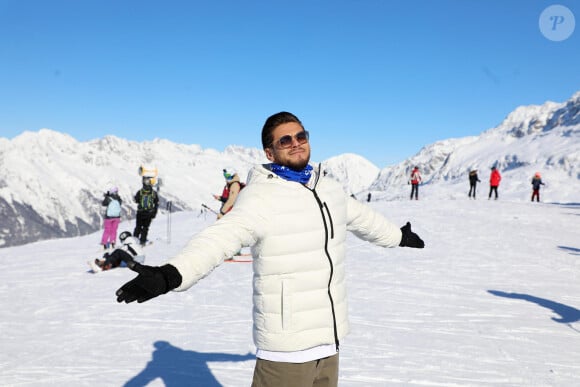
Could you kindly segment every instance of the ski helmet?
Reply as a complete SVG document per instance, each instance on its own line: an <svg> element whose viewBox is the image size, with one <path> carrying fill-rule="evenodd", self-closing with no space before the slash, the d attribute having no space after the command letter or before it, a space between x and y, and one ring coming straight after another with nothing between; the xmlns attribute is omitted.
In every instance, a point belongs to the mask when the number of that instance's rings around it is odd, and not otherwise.
<svg viewBox="0 0 580 387"><path fill-rule="evenodd" d="M223 169L223 174L225 179L230 181L237 172L234 168L230 167Z"/></svg>
<svg viewBox="0 0 580 387"><path fill-rule="evenodd" d="M123 242L129 237L133 236L132 235L129 231L123 231L119 236L120 241Z"/></svg>

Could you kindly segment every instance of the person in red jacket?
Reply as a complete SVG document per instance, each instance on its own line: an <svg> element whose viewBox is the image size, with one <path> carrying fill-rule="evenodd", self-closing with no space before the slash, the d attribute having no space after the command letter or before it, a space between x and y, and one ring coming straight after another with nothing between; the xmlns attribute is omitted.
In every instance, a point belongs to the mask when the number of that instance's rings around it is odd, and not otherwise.
<svg viewBox="0 0 580 387"><path fill-rule="evenodd" d="M412 186L412 188L410 197L411 201L415 195L415 200L418 200L418 190L419 184L422 180L421 175L417 166L415 166L411 173L410 182Z"/></svg>
<svg viewBox="0 0 580 387"><path fill-rule="evenodd" d="M236 171L232 167L227 169L223 169L223 174L226 181L223 191L221 195L213 195L214 198L222 203L219 213L217 216L218 220L222 217L232 209L237 197L241 190L245 185L241 181L239 176Z"/></svg>
<svg viewBox="0 0 580 387"><path fill-rule="evenodd" d="M491 199L492 193L495 193L495 200L499 199L498 198L498 187L500 183L501 179L501 175L498 169L494 166L491 168L490 183L490 190L488 199Z"/></svg>

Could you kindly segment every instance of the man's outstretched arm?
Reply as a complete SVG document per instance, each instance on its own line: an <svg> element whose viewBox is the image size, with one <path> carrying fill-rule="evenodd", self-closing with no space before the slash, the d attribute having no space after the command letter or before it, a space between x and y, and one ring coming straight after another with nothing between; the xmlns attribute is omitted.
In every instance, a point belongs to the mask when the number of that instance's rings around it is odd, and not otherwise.
<svg viewBox="0 0 580 387"><path fill-rule="evenodd" d="M170 264L166 264L160 267L143 265L137 262L132 261L127 265L130 269L138 273L137 277L123 285L121 288L116 291L117 301L128 303L135 301L142 303L176 288L182 283L182 277L178 270Z"/></svg>

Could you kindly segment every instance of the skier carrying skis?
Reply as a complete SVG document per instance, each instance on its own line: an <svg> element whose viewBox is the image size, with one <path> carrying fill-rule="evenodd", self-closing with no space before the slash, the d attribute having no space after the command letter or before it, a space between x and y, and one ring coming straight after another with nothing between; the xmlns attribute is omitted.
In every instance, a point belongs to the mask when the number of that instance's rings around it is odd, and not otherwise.
<svg viewBox="0 0 580 387"><path fill-rule="evenodd" d="M413 199L413 195L415 196L415 200L418 200L418 189L419 185L422 180L419 170L418 166L415 166L412 171L411 176L409 182L411 183L412 187L410 198L411 200Z"/></svg>
<svg viewBox="0 0 580 387"><path fill-rule="evenodd" d="M540 190L540 186L544 184L541 179L541 174L538 172L536 172L531 182L533 189L531 200L533 202L535 197L537 202L541 201L540 200L540 193L539 195Z"/></svg>
<svg viewBox="0 0 580 387"><path fill-rule="evenodd" d="M153 188L150 177L144 176L142 179L142 188L134 195L134 200L138 205L136 219L136 226L132 235L139 238L141 246L145 246L147 242L147 237L150 225L152 221L156 216L158 210L159 200L157 193Z"/></svg>
<svg viewBox="0 0 580 387"><path fill-rule="evenodd" d="M101 204L106 207L104 219L104 229L101 240L102 245L105 250L112 248L114 249L117 238L117 230L120 222L122 199L118 196L118 187L112 187L104 194L104 198Z"/></svg>
<svg viewBox="0 0 580 387"><path fill-rule="evenodd" d="M222 205L217 216L218 220L222 217L232 209L235 202L242 188L242 184L238 175L236 171L232 167L227 169L223 169L223 175L226 181L224 188L221 195L213 195L214 198L222 202Z"/></svg>
<svg viewBox="0 0 580 387"><path fill-rule="evenodd" d="M145 257L140 246L139 240L131 235L130 231L124 231L119 236L121 243L121 247L116 249L111 253L105 253L102 259L95 259L94 263L95 265L90 264L94 271L105 271L120 266L123 261L127 264L134 262L144 263Z"/></svg>
<svg viewBox="0 0 580 387"><path fill-rule="evenodd" d="M252 386L318 386L333 387L338 385L339 344L349 331L347 308L345 261L347 229L364 239L383 247L404 246L423 249L425 243L412 231L410 222L399 228L370 207L352 198L344 192L341 184L329 175L323 176L322 166L309 163L311 152L308 133L295 115L281 111L267 119L262 130L262 143L266 156L271 163L255 166L249 174L247 186L240 194L234 207L228 214L193 237L184 249L162 266L149 266L136 263L128 266L139 275L116 291L117 302L144 302L172 290L183 291L190 288L243 246L252 246L253 263L253 336L257 351Z"/></svg>

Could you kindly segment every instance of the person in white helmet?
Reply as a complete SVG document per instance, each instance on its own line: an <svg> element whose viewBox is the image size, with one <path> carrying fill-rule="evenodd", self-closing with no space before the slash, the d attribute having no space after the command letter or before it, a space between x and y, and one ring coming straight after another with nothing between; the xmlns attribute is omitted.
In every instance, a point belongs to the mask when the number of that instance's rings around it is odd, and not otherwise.
<svg viewBox="0 0 580 387"><path fill-rule="evenodd" d="M94 271L106 271L120 266L123 261L127 265L131 262L135 262L144 263L145 259L145 256L140 245L140 241L136 238L128 231L125 231L120 234L119 239L121 242L121 246L110 253L105 253L101 259L95 259L94 264L96 265L91 265Z"/></svg>

